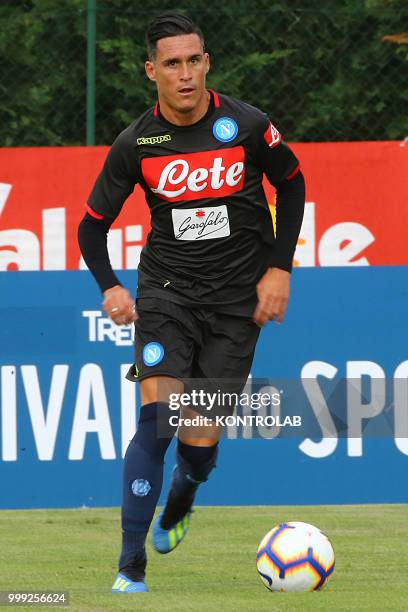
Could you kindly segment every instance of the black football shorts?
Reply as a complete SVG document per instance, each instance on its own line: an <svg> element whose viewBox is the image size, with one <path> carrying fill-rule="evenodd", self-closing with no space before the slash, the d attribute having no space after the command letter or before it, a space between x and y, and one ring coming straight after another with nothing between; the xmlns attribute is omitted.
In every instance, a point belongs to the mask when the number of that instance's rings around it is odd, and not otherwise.
<svg viewBox="0 0 408 612"><path fill-rule="evenodd" d="M214 390L221 385L229 391L241 393L249 374L260 329L251 318L226 314L204 309L192 308L159 298L138 298L137 303L138 318L135 323L135 363L127 374L127 379L137 382L152 376L168 376L183 380L214 380Z"/></svg>

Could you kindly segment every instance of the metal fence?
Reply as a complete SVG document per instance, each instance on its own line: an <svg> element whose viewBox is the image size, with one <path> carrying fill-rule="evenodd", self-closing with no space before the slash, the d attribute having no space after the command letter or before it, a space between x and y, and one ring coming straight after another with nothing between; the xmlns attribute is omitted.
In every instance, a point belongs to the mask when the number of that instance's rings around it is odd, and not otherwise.
<svg viewBox="0 0 408 612"><path fill-rule="evenodd" d="M211 0L175 3L164 0L49 0L2 0L0 7L0 146L19 146L109 144L122 129L155 101L154 87L144 75L145 48L144 35L149 18L165 10L185 11L202 27L212 62L208 83L217 90L254 104L269 114L288 140L305 141L403 139L408 133L408 53L407 38L408 6L405 0L326 0L317 8L312 8L312 2L244 0L221 4Z"/></svg>

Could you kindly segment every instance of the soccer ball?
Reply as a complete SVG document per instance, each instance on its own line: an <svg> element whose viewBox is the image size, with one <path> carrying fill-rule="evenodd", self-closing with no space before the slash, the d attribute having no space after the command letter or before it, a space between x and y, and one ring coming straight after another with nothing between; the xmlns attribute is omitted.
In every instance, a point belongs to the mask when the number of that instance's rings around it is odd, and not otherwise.
<svg viewBox="0 0 408 612"><path fill-rule="evenodd" d="M256 562L259 574L266 587L272 591L295 592L309 591L320 589L326 582L333 572L335 564L335 556L333 548L327 536L315 526L301 522L288 522L277 525L266 534L259 545Z"/></svg>

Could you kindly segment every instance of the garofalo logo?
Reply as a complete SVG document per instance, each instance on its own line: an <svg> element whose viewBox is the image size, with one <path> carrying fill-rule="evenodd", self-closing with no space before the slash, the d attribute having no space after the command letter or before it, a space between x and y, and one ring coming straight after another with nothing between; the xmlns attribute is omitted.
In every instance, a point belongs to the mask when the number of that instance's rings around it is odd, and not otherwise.
<svg viewBox="0 0 408 612"><path fill-rule="evenodd" d="M170 134L166 134L164 135L155 136L149 137L141 137L137 139L137 145L150 144L159 144L165 141L169 141L171 140L171 136Z"/></svg>

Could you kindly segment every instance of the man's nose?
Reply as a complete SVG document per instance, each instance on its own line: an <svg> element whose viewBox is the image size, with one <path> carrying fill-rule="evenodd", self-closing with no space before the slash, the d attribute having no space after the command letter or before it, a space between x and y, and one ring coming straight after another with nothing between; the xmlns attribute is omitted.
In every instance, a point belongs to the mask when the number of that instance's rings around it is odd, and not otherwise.
<svg viewBox="0 0 408 612"><path fill-rule="evenodd" d="M191 70L189 64L186 62L181 64L181 71L180 78L183 80L187 80L191 79Z"/></svg>

